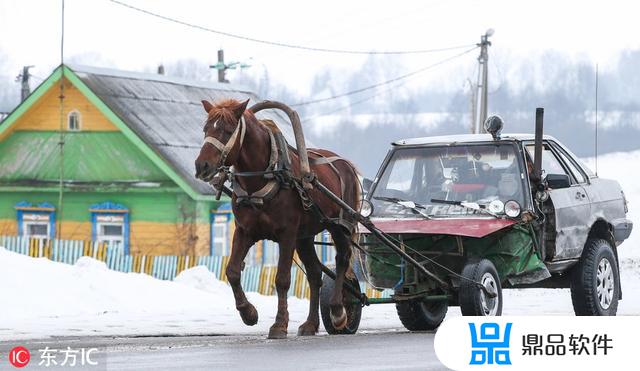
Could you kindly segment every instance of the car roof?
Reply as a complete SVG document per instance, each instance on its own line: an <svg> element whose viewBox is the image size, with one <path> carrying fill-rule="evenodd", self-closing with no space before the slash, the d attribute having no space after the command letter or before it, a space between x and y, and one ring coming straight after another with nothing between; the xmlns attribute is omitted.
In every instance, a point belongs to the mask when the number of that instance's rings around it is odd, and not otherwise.
<svg viewBox="0 0 640 371"><path fill-rule="evenodd" d="M440 144L456 144L469 143L490 142L494 141L493 137L489 134L460 134L458 135L435 136L427 137L411 138L399 140L392 143L395 146L414 146ZM526 141L535 139L535 134L515 134L503 134L499 137L501 141ZM543 139L557 141L554 137L544 134Z"/></svg>

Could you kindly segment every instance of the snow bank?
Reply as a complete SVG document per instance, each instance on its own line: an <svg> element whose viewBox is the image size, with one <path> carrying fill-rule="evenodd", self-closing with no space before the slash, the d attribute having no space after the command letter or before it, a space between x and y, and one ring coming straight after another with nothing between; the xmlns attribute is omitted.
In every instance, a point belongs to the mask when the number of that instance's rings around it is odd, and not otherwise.
<svg viewBox="0 0 640 371"><path fill-rule="evenodd" d="M275 318L277 307L277 297L247 292L248 299L257 307L260 316L259 323L252 327L245 326L236 312L231 288L225 283L218 280L204 266L195 267L181 273L173 282L158 280L145 274L116 272L107 269L104 263L88 257L82 257L74 266L51 261L45 258L35 258L10 252L0 247L0 296L3 300L0 306L0 340L10 340L56 336L106 335L208 334L257 334L266 335ZM367 311L364 328L386 328L401 326L394 312L388 307ZM290 331L295 332L306 318L309 301L289 297Z"/></svg>

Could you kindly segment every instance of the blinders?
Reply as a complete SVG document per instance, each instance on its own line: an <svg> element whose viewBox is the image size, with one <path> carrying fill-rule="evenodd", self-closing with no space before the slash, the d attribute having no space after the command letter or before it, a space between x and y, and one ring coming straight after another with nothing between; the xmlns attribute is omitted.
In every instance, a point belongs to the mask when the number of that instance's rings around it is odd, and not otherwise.
<svg viewBox="0 0 640 371"><path fill-rule="evenodd" d="M220 159L218 163L215 168L217 170L224 166L227 157L238 140L239 138L239 149L241 148L243 143L246 131L246 126L244 117L241 117L235 129L226 143L224 144L219 140L211 136L206 136L204 140L203 146L208 143L214 146L220 153Z"/></svg>

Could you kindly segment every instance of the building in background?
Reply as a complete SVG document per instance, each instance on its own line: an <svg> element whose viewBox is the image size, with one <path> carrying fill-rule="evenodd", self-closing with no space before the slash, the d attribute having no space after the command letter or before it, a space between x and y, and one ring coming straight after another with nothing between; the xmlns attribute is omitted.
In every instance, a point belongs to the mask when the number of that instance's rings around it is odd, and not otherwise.
<svg viewBox="0 0 640 371"><path fill-rule="evenodd" d="M122 246L129 254L160 255L229 255L233 224L227 198L217 202L210 186L194 177L194 162L201 148L203 121L206 115L200 103L201 99L216 100L221 98L258 99L253 93L226 84L195 82L160 75L136 73L88 67L66 65L57 68L36 90L0 123L0 235L17 235L41 238L105 241ZM275 113L267 112L260 116L277 121L290 141L294 137L287 121ZM59 204L60 165L63 165L63 196L62 209ZM64 84L62 120L59 99L61 78ZM64 151L60 151L60 128L64 133ZM61 221L60 235L56 235L56 221Z"/></svg>

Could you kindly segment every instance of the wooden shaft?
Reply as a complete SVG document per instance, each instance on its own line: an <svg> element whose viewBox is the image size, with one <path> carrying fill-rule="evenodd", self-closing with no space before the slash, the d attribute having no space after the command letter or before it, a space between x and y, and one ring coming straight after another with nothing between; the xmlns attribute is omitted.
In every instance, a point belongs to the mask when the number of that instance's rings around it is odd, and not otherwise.
<svg viewBox="0 0 640 371"><path fill-rule="evenodd" d="M265 109L279 109L286 113L291 122L296 143L296 148L298 152L302 174L302 176L304 183L308 183L311 176L312 178L308 157L305 139L298 113L288 106L280 102L266 100L253 105L250 109L254 114Z"/></svg>

